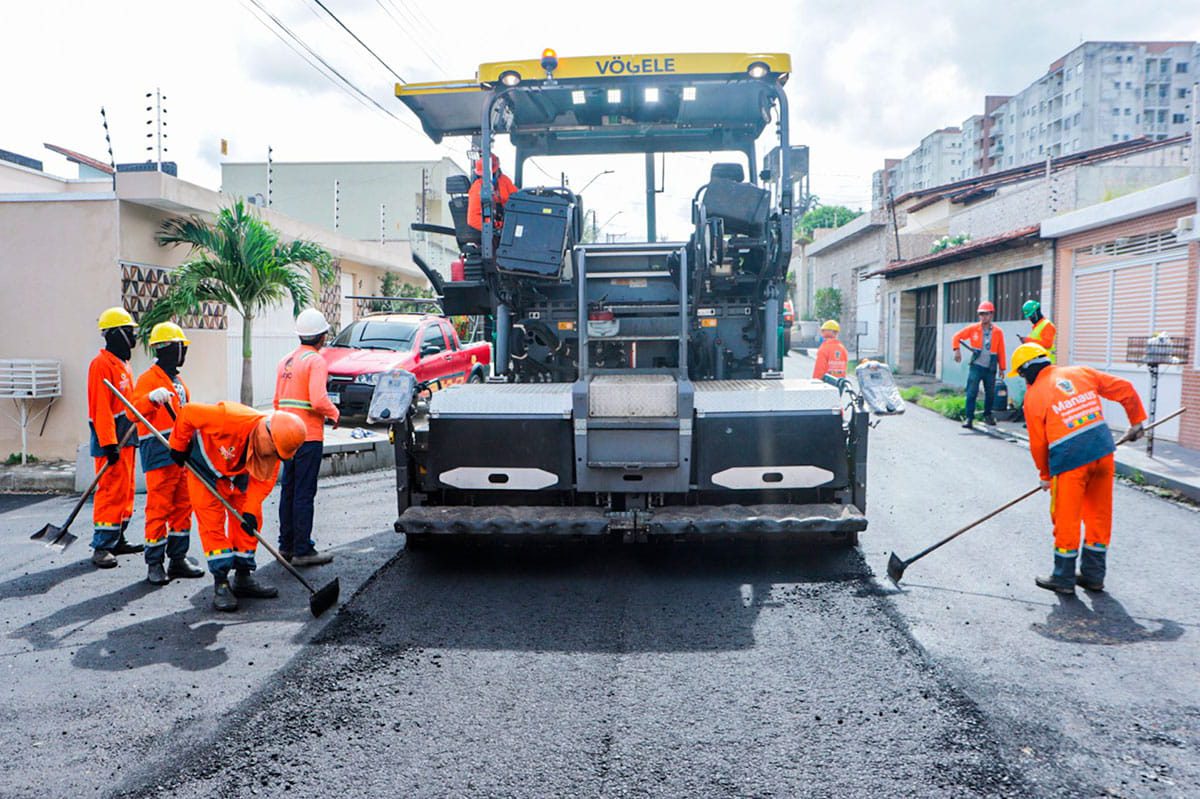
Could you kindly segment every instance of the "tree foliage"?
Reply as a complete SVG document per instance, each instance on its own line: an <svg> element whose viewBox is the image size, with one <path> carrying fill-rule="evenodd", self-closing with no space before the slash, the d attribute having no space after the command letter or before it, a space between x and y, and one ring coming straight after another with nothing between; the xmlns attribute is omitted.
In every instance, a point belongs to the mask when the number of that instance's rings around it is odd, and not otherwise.
<svg viewBox="0 0 1200 799"><path fill-rule="evenodd" d="M839 288L826 287L817 289L814 294L814 309L813 313L817 320L821 321L834 320L839 320L842 312L842 294Z"/></svg>
<svg viewBox="0 0 1200 799"><path fill-rule="evenodd" d="M817 228L835 228L846 224L862 214L863 210L853 211L841 205L818 205L799 218L795 225L795 234L798 240L811 241L813 237L813 231Z"/></svg>
<svg viewBox="0 0 1200 799"><path fill-rule="evenodd" d="M139 320L140 334L145 344L155 323L197 314L205 302L222 302L243 317L243 369L240 400L247 405L252 403L251 334L253 320L267 309L291 301L293 316L314 303L314 288L310 269L315 269L321 284L331 283L336 277L330 254L318 244L302 240L281 241L278 233L238 200L232 207L220 209L214 224L195 215L164 220L156 239L161 246L188 246L190 259L172 273L172 286Z"/></svg>

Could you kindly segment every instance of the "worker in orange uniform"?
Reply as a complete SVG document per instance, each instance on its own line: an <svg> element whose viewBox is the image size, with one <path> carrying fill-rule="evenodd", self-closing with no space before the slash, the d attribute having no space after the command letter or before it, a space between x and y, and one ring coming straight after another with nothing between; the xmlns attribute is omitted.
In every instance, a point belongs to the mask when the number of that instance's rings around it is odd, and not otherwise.
<svg viewBox="0 0 1200 799"><path fill-rule="evenodd" d="M835 320L828 320L821 325L821 335L824 340L818 349L812 376L815 379L821 379L828 375L837 378L843 378L847 375L848 361L848 352L844 346L838 339L841 325Z"/></svg>
<svg viewBox="0 0 1200 799"><path fill-rule="evenodd" d="M984 301L977 307L979 322L968 325L953 335L952 344L955 362L962 362L961 345L965 340L974 353L970 363L966 388L966 419L962 427L972 430L979 384L982 380L984 387L984 423L990 426L997 424L992 412L997 374L1005 371L1006 353L1003 331L993 325L994 304Z"/></svg>
<svg viewBox="0 0 1200 799"><path fill-rule="evenodd" d="M1042 314L1040 302L1036 300L1029 300L1024 303L1022 307L1023 316L1030 321L1033 327L1030 335L1021 339L1025 343L1037 343L1047 350L1051 363L1055 363L1056 357L1055 343L1056 339L1056 326Z"/></svg>
<svg viewBox="0 0 1200 799"><path fill-rule="evenodd" d="M503 227L503 209L510 196L518 190L510 179L500 171L500 160L494 153L491 157L492 200L494 211L493 224L496 231ZM475 179L470 186L468 194L468 223L470 227L482 231L483 224L482 217L481 184L483 177L483 160L478 158L475 163Z"/></svg>
<svg viewBox="0 0 1200 799"><path fill-rule="evenodd" d="M132 317L122 306L105 309L97 323L106 344L89 365L87 395L90 435L90 449L97 474L107 463L109 467L95 489L93 513L94 530L91 561L97 568L114 568L117 564L116 555L142 553L144 546L129 544L124 535L133 513L134 495L135 442L131 437L123 447L119 443L132 426L122 403L103 383L107 380L128 398L133 390L133 373L129 363L135 341L135 325Z"/></svg>
<svg viewBox="0 0 1200 799"><path fill-rule="evenodd" d="M191 403L182 406L170 438L170 458L182 467L190 456L205 479L188 472L188 491L198 523L201 541L215 584L213 606L217 611L236 611L239 597L273 598L279 594L276 588L255 579L257 541L252 532L260 528L263 501L275 486L280 459L289 460L305 440L305 425L297 416L283 411L267 414L237 403L223 401L214 405ZM204 483L215 488L241 515L230 514Z"/></svg>
<svg viewBox="0 0 1200 799"><path fill-rule="evenodd" d="M165 586L172 578L200 578L205 573L186 555L189 549L192 511L188 492L186 470L173 462L167 449L151 431L139 422L139 449L146 482L145 555L148 583ZM190 392L178 373L185 360L190 343L180 326L165 321L152 327L148 343L156 360L137 380L132 396L133 406L165 437L169 437L180 409L190 401ZM170 561L164 569L164 560Z"/></svg>
<svg viewBox="0 0 1200 799"><path fill-rule="evenodd" d="M340 412L327 395L328 368L319 351L324 345L330 326L320 310L309 308L298 314L295 330L301 345L282 359L278 365L274 407L294 413L304 421L306 432L304 441L291 460L282 466L281 499L279 514L279 547L281 554L296 566L313 566L332 562L333 555L316 551L312 535L315 497L317 492L319 471L323 455L324 422L328 418L336 427Z"/></svg>
<svg viewBox="0 0 1200 799"><path fill-rule="evenodd" d="M1121 403L1131 426L1131 441L1141 437L1146 413L1140 398L1129 381L1085 366L1054 366L1046 349L1039 344L1025 343L1015 349L1010 377L1021 376L1027 383L1024 405L1031 454L1039 472L1042 488L1051 492L1051 514L1055 538L1054 569L1050 577L1035 579L1040 588L1071 595L1076 584L1093 591L1103 590L1106 567L1106 555L1111 535L1115 444L1103 416L1101 398ZM1081 522L1084 529L1082 557L1078 577L1074 571L1079 550Z"/></svg>

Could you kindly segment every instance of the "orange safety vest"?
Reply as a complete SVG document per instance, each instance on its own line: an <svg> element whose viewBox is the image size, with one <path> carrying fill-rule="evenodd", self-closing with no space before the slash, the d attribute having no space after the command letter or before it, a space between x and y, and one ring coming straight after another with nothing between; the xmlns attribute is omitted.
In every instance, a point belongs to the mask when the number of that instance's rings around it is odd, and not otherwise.
<svg viewBox="0 0 1200 799"><path fill-rule="evenodd" d="M481 179L477 176L469 188L468 197L468 225L474 229L482 231ZM493 192L493 205L499 212L511 196L517 189L511 180L502 173L498 173ZM494 226L497 230L503 227L502 211L494 216Z"/></svg>
<svg viewBox="0 0 1200 799"><path fill-rule="evenodd" d="M1115 444L1103 415L1101 398L1121 402L1132 426L1146 420L1146 413L1140 398L1130 382L1087 366L1052 366L1043 369L1025 393L1024 412L1028 430L1031 454L1043 480L1098 460L1114 452Z"/></svg>
<svg viewBox="0 0 1200 799"><path fill-rule="evenodd" d="M819 346L812 377L819 380L827 374L837 378L843 378L847 375L848 359L848 351L838 339L827 339Z"/></svg>
<svg viewBox="0 0 1200 799"><path fill-rule="evenodd" d="M116 444L132 425L123 404L104 383L106 379L119 390L122 395L129 397L133 389L133 373L130 365L107 350L102 350L91 362L88 373L87 396L91 454L94 458L103 456L102 447ZM134 446L135 442L130 441L127 446Z"/></svg>
<svg viewBox="0 0 1200 799"><path fill-rule="evenodd" d="M966 326L954 334L952 341L952 350L958 351L963 340L967 341L977 352L983 348L983 333L982 324L977 322ZM1004 372L1006 368L1005 344L1002 330L993 323L991 331L990 351L995 355L999 372Z"/></svg>
<svg viewBox="0 0 1200 799"><path fill-rule="evenodd" d="M177 417L181 408L189 402L191 393L178 375L173 379L156 363L139 377L133 391L132 400L135 407L164 437L169 439L173 430L174 422L165 405L158 405L149 400L148 395L157 388L164 388L171 392L170 405ZM167 450L151 432L149 428L138 422L139 448L144 472L168 466L172 463Z"/></svg>
<svg viewBox="0 0 1200 799"><path fill-rule="evenodd" d="M1050 320L1043 317L1033 328L1030 336L1024 340L1029 343L1035 343L1040 345L1047 350L1052 364L1055 360L1055 350L1056 328Z"/></svg>
<svg viewBox="0 0 1200 799"><path fill-rule="evenodd" d="M169 442L172 450L184 451L195 441L193 451L211 478L247 479L244 511L262 519L262 503L274 487L278 473L278 465L270 480L258 481L247 469L249 442L259 422L266 414L239 403L223 401L215 404L188 403L181 408Z"/></svg>
<svg viewBox="0 0 1200 799"><path fill-rule="evenodd" d="M327 392L328 368L324 359L313 346L302 345L281 360L278 366L274 405L274 409L292 412L304 421L306 429L306 441L324 441L324 421L327 417L336 423L339 418L339 411L329 398Z"/></svg>

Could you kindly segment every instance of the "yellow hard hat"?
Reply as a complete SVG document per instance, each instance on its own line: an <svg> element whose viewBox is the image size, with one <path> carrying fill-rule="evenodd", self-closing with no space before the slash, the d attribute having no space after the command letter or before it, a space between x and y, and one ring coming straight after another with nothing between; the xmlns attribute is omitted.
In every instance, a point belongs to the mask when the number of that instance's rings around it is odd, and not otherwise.
<svg viewBox="0 0 1200 799"><path fill-rule="evenodd" d="M114 328L129 326L134 326L135 323L130 313L120 306L107 309L100 314L98 322L98 327L101 331Z"/></svg>
<svg viewBox="0 0 1200 799"><path fill-rule="evenodd" d="M181 342L185 345L190 345L190 343L181 327L173 322L164 322L155 325L152 329L149 340L149 346L155 347L161 344L173 342Z"/></svg>
<svg viewBox="0 0 1200 799"><path fill-rule="evenodd" d="M835 320L831 319L823 323L821 327L822 331L828 330L836 332L840 332L840 327L839 323Z"/></svg>
<svg viewBox="0 0 1200 799"><path fill-rule="evenodd" d="M1012 356L1010 372L1009 370L1007 377L1017 377L1019 369L1026 364L1031 361L1038 358L1048 358L1048 352L1042 345L1035 343L1023 343L1017 347Z"/></svg>

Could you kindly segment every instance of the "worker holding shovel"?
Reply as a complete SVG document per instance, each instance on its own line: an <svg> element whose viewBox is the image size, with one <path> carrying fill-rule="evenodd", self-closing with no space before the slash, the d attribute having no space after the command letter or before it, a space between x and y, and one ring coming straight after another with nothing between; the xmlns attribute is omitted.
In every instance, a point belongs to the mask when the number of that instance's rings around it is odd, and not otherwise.
<svg viewBox="0 0 1200 799"><path fill-rule="evenodd" d="M201 540L215 584L213 606L217 611L236 611L239 597L274 598L279 590L254 578L257 541L254 534L262 522L262 503L276 485L280 459L289 460L305 441L305 424L286 410L267 414L237 403L223 401L214 405L190 403L181 407L170 438L170 457L182 467L192 451L206 478L188 474L188 492L197 518ZM235 516L212 492L212 486L241 516Z"/></svg>
<svg viewBox="0 0 1200 799"><path fill-rule="evenodd" d="M126 397L133 390L133 374L129 362L135 340L135 325L132 317L123 307L113 307L102 312L97 323L106 345L89 364L87 396L90 434L90 450L98 474L108 464L96 486L93 510L94 533L92 563L100 569L117 567L116 555L141 553L144 546L130 544L124 537L133 512L135 484L134 479L135 456L132 438L124 436L133 426L121 402L105 388L104 381L108 381Z"/></svg>
<svg viewBox="0 0 1200 799"><path fill-rule="evenodd" d="M1050 491L1055 543L1054 571L1049 578L1036 578L1038 587L1064 594L1073 594L1075 585L1094 591L1103 590L1106 567L1106 555L1111 537L1115 442L1103 416L1101 398L1121 403L1131 426L1127 439L1136 441L1142 434L1146 411L1131 382L1085 366L1053 366L1045 346L1025 342L1014 351L1009 377L1022 376L1028 386L1023 403L1031 453L1039 472L1042 489ZM1078 577L1075 570L1083 524L1084 531L1082 556Z"/></svg>
<svg viewBox="0 0 1200 799"><path fill-rule="evenodd" d="M148 570L147 581L154 585L165 585L173 578L200 578L205 573L187 557L190 540L192 509L188 491L186 470L172 461L168 450L146 425L139 423L139 448L142 467L146 479L145 558ZM165 322L153 326L148 342L156 360L138 379L133 391L133 403L138 410L163 436L170 436L175 418L190 399L189 391L179 374L190 343L182 329L174 323ZM170 563L164 568L165 559Z"/></svg>

